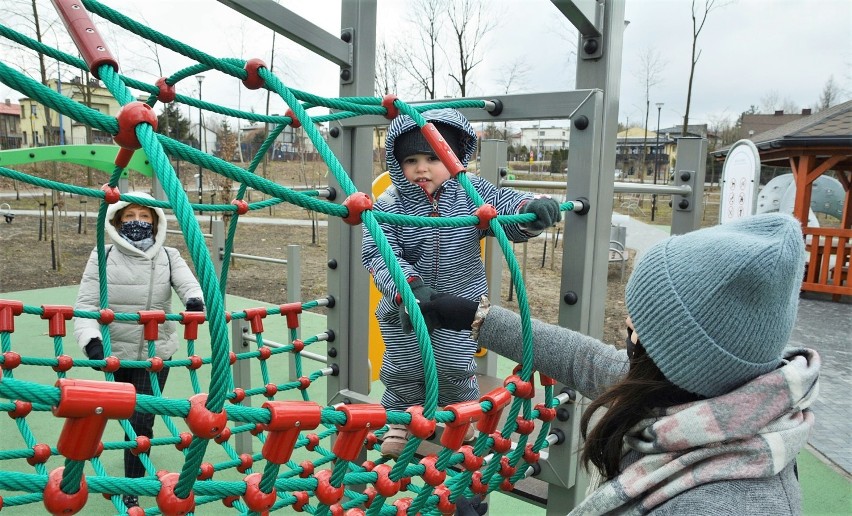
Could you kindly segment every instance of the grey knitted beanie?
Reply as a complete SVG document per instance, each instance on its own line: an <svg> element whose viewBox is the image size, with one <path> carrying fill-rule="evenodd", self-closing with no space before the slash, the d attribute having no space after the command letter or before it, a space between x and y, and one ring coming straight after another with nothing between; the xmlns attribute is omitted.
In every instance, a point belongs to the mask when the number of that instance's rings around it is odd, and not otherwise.
<svg viewBox="0 0 852 516"><path fill-rule="evenodd" d="M398 136L394 143L394 156L400 164L407 157L417 154L425 154L429 155L436 154L418 127L414 128ZM468 135L450 125L438 122L433 123L441 135L459 159L464 160Z"/></svg>
<svg viewBox="0 0 852 516"><path fill-rule="evenodd" d="M687 391L709 397L724 394L755 378L776 368L794 326L804 266L804 247L800 223L791 216L774 213L754 216L667 239L653 246L636 267L626 287L626 305L642 346L667 379Z"/></svg>

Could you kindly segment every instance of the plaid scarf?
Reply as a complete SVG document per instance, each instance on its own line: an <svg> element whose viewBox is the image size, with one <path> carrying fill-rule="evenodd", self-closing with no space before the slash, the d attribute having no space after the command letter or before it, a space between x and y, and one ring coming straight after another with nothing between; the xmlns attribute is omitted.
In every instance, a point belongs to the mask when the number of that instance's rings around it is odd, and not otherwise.
<svg viewBox="0 0 852 516"><path fill-rule="evenodd" d="M696 486L721 480L771 477L782 471L805 445L815 418L809 408L818 396L819 355L814 350L787 348L782 367L757 378L726 394L713 398L666 409L659 417L642 421L625 436L625 448L639 459L625 467L617 477L602 484L572 511L571 515L620 514L643 514L684 492Z"/></svg>

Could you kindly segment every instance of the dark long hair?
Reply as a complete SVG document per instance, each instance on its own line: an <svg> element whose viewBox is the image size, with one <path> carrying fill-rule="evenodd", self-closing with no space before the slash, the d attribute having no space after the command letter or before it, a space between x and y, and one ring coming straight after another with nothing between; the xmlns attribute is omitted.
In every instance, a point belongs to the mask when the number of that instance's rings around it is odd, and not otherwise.
<svg viewBox="0 0 852 516"><path fill-rule="evenodd" d="M660 409L703 399L703 397L689 392L678 387L666 379L641 346L637 345L627 374L624 379L613 385L591 403L582 416L580 424L581 434L585 441L581 458L587 470L592 466L596 467L607 480L613 479L620 473L624 435L641 420L654 416ZM592 415L601 407L606 407L606 412L590 431L589 426Z"/></svg>

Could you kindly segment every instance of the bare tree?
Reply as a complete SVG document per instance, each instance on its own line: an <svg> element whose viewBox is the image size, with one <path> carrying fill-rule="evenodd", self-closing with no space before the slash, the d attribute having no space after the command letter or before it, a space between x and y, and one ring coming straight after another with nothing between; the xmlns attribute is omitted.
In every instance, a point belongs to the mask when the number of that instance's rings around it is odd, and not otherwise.
<svg viewBox="0 0 852 516"><path fill-rule="evenodd" d="M400 63L401 58L397 50L389 46L386 40L382 39L378 45L376 55L375 93L380 96L393 93L399 94Z"/></svg>
<svg viewBox="0 0 852 516"><path fill-rule="evenodd" d="M772 90L761 97L760 106L762 112L769 114L779 111L783 111L784 113L793 114L799 111L798 105L793 101L787 97L781 98L781 97L777 90Z"/></svg>
<svg viewBox="0 0 852 516"><path fill-rule="evenodd" d="M480 47L486 35L496 27L496 18L485 12L485 5L479 0L457 0L449 4L448 15L455 39L458 62L458 68L450 72L449 76L455 83L459 90L461 97L466 97L469 85L469 76L474 68L483 61L480 55Z"/></svg>
<svg viewBox="0 0 852 516"><path fill-rule="evenodd" d="M696 0L692 0L691 8L693 32L691 59L686 106L682 130L682 135L686 136L688 132L688 126L692 92L695 70L701 52L698 48L698 39L710 13L714 10L728 5L731 2L719 2L716 0L702 0L703 6L703 13L697 14L696 10Z"/></svg>
<svg viewBox="0 0 852 516"><path fill-rule="evenodd" d="M410 46L402 47L408 49L401 54L401 65L422 90L425 99L436 99L435 79L437 72L437 63L436 59L442 27L441 17L446 9L446 0L416 0L412 4L412 12L409 21L416 29L416 33L411 39Z"/></svg>
<svg viewBox="0 0 852 516"><path fill-rule="evenodd" d="M526 78L530 70L529 66L525 62L524 58L518 58L506 65L500 70L502 81L502 89L505 95L515 91L523 91L526 87ZM503 123L502 139L506 141L507 145L511 145L511 141L506 120Z"/></svg>
<svg viewBox="0 0 852 516"><path fill-rule="evenodd" d="M650 92L652 88L661 82L661 76L665 63L661 58L660 54L655 48L648 48L639 56L639 66L637 77L643 86L645 95L644 118L644 133L642 154L640 160L639 176L640 182L644 182L644 177L646 169L648 126L650 103Z"/></svg>
<svg viewBox="0 0 852 516"><path fill-rule="evenodd" d="M816 111L826 109L837 103L840 93L839 87L835 84L833 74L826 82L820 95Z"/></svg>

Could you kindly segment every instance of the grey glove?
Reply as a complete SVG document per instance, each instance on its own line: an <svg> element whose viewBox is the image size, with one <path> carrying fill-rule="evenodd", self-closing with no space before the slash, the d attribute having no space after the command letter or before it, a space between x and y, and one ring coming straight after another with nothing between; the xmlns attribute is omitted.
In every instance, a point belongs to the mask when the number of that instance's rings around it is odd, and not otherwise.
<svg viewBox="0 0 852 516"><path fill-rule="evenodd" d="M561 220L560 204L555 200L548 197L542 197L531 200L524 205L520 211L521 214L531 213L535 214L538 219L524 224L521 227L526 230L540 232Z"/></svg>
<svg viewBox="0 0 852 516"><path fill-rule="evenodd" d="M409 284L419 304L428 303L437 292L423 283L422 279L417 278L412 281ZM413 330L410 317L406 310L404 305L400 305L399 310L400 323L403 333L411 333Z"/></svg>

